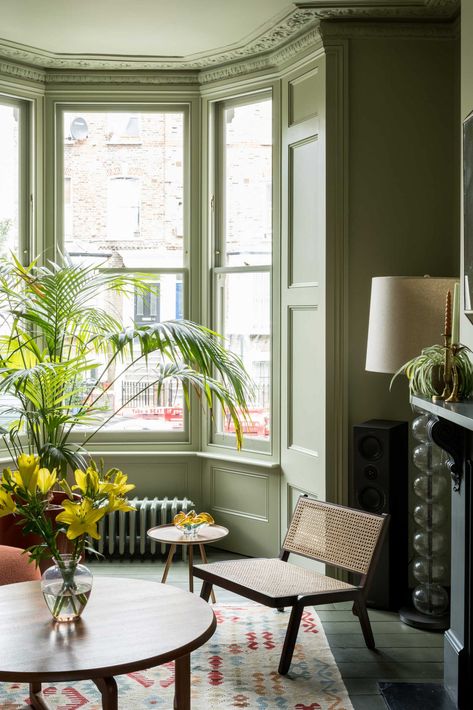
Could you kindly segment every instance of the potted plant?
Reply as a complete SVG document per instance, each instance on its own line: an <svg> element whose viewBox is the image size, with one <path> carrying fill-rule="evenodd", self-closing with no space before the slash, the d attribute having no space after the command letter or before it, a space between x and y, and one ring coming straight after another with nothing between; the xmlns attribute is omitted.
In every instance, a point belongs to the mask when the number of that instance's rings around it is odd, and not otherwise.
<svg viewBox="0 0 473 710"><path fill-rule="evenodd" d="M221 336L189 320L174 320L154 323L148 326L125 327L110 309L95 305L97 294L126 294L149 291L151 287L145 281L134 276L103 271L94 266L71 265L66 262L41 266L34 262L25 268L14 258L0 262L0 309L4 334L0 336L0 396L9 395L11 403L0 408L0 412L12 418L12 423L0 432L13 460L24 451L38 454L41 466L56 468L62 478L68 467L73 469L86 466L87 444L123 407L152 387L160 391L167 382L174 381L182 387L188 406L191 389L196 392L201 402L212 409L217 402L233 422L238 449L242 442L241 419L245 417L252 394L252 383L239 357L225 348ZM147 364L153 354L152 376L117 409L106 411L106 394L121 374L117 365L124 360L126 354L129 358L126 367L131 368L140 362ZM88 427L82 444L72 442L72 435L78 426Z"/></svg>
<svg viewBox="0 0 473 710"><path fill-rule="evenodd" d="M14 463L23 453L38 457L39 468L56 472L58 481L65 478L68 471L88 470L87 443L125 406L152 387L159 393L166 383L173 382L181 386L185 402L189 406L191 390L196 392L201 403L212 411L219 404L233 424L238 449L242 442L242 418L246 418L253 385L239 357L225 348L221 336L189 320L172 320L139 327L135 325L126 328L110 307L97 306L97 293L104 293L104 301L128 294L147 293L151 287L146 281L128 274L109 273L92 265L82 266L63 262L40 265L35 261L25 268L14 257L0 261L0 396L10 401L0 407L0 414L7 415L11 422L0 429L1 435ZM139 363L148 365L149 376L138 391L134 392L116 409L105 406L107 393L123 372ZM73 440L73 435L81 427L82 443Z"/></svg>
<svg viewBox="0 0 473 710"><path fill-rule="evenodd" d="M441 397L445 387L445 367L447 346L436 344L423 349L420 355L413 358L401 366L393 376L390 387L399 374L405 374L409 382L409 390L411 394L427 397ZM469 355L470 349L463 345L450 345L449 362L452 372L457 374L458 386L457 392L460 399L467 399L473 392L473 365Z"/></svg>

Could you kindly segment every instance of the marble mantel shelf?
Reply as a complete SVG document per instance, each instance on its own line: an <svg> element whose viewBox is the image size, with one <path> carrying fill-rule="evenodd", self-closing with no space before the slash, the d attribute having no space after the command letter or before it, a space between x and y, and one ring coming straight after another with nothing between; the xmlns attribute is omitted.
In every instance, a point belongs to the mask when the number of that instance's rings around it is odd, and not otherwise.
<svg viewBox="0 0 473 710"><path fill-rule="evenodd" d="M443 402L434 403L429 399L417 396L412 396L410 400L412 405L416 406L438 417L445 419L466 429L473 431L473 400L451 404L447 404Z"/></svg>

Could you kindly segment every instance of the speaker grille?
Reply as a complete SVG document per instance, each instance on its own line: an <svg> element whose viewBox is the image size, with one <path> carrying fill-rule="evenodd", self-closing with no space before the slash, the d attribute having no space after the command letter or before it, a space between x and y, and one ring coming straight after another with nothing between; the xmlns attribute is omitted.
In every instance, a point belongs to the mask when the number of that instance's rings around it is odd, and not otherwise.
<svg viewBox="0 0 473 710"><path fill-rule="evenodd" d="M374 461L380 459L383 455L383 447L382 442L377 436L373 436L369 435L361 438L358 445L360 455L367 461Z"/></svg>
<svg viewBox="0 0 473 710"><path fill-rule="evenodd" d="M408 517L408 423L385 420L370 420L353 427L353 466L352 505L370 513L389 513L391 517L390 523L377 568L368 595L367 603L371 606L384 609L398 610L407 600L408 592L408 546L407 539Z"/></svg>

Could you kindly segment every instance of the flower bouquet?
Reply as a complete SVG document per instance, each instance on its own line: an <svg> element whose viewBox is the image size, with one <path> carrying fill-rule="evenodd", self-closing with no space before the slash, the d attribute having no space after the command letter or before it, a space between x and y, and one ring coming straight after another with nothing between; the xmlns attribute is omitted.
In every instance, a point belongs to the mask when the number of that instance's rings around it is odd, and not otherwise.
<svg viewBox="0 0 473 710"><path fill-rule="evenodd" d="M4 469L0 485L0 517L11 514L17 517L24 534L34 533L41 540L27 549L36 565L44 558L53 558L55 565L43 573L42 589L45 600L54 618L61 621L69 621L79 617L89 597L92 584L92 574L80 562L86 550L94 552L87 544L88 536L99 540L98 523L109 512L133 510L125 497L135 486L127 482L127 477L120 469L113 468L105 472L92 461L85 471L78 469L74 472L75 484L71 486L65 478L59 480L56 469L40 468L39 457L22 453L17 460L17 470Z"/></svg>

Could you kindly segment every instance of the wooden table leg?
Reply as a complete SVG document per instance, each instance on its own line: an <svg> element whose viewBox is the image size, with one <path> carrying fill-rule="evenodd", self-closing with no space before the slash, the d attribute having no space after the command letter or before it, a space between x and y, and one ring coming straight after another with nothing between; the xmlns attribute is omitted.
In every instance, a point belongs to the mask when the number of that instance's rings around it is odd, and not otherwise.
<svg viewBox="0 0 473 710"><path fill-rule="evenodd" d="M204 564L208 564L208 562L205 551L205 547L203 543L199 543L200 556ZM211 597L212 601L215 605L216 599L215 594L213 590L213 586L212 585Z"/></svg>
<svg viewBox="0 0 473 710"><path fill-rule="evenodd" d="M190 679L190 654L178 658L175 662L175 685L174 710L191 710Z"/></svg>
<svg viewBox="0 0 473 710"><path fill-rule="evenodd" d="M107 677L105 678L93 679L93 681L99 690L102 696L102 706L103 710L118 710L118 691L116 682L114 677Z"/></svg>
<svg viewBox="0 0 473 710"><path fill-rule="evenodd" d="M29 689L30 705L36 710L51 710L48 704L37 694L41 692L41 682L34 682L29 684Z"/></svg>
<svg viewBox="0 0 473 710"><path fill-rule="evenodd" d="M176 546L175 544L171 544L168 555L165 567L162 578L162 583L165 583L167 578L170 567L172 563L173 557L176 550Z"/></svg>
<svg viewBox="0 0 473 710"><path fill-rule="evenodd" d="M193 544L188 545L188 551L189 585L189 591L193 593L193 573L192 569L193 565Z"/></svg>

